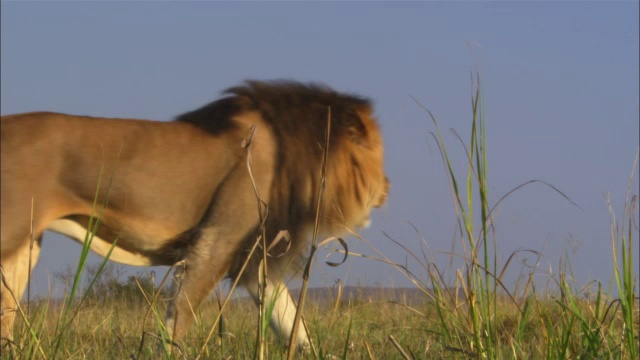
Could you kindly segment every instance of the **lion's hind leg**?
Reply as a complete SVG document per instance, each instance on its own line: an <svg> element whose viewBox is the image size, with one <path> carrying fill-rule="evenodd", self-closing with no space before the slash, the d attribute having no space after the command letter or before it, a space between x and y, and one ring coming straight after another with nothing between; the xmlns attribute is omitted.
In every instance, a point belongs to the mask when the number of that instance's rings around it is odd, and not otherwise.
<svg viewBox="0 0 640 360"><path fill-rule="evenodd" d="M1 317L1 329L2 346L5 347L5 340L13 340L13 326L15 318L19 311L20 302L30 276L30 272L36 264L40 250L40 237L34 242L31 248L29 239L23 242L22 246L8 254L2 254L2 260L0 265L1 271L0 301Z"/></svg>

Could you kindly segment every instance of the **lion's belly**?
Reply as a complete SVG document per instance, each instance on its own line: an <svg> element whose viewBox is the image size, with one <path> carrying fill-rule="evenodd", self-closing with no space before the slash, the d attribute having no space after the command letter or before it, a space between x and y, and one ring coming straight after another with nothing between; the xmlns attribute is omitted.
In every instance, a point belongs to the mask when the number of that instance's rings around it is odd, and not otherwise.
<svg viewBox="0 0 640 360"><path fill-rule="evenodd" d="M88 233L87 228L72 220L66 219L60 219L52 222L47 229L67 236L81 243L90 239L90 249L102 256L107 256L111 250L111 253L108 259L118 262L130 265L139 266L155 265L153 259L145 255L141 252L131 252L119 246L113 246L113 240L100 237L99 235L92 236Z"/></svg>
<svg viewBox="0 0 640 360"><path fill-rule="evenodd" d="M90 221L90 217L86 215L73 215L52 221L47 229L67 236L82 244L90 238L90 249L102 256L107 256L111 250L110 260L134 266L161 265L171 265L180 260L186 247L190 243L188 235L197 222L180 224L170 223L164 223L147 219L142 219L132 216L126 217L114 216L107 211L102 217L99 225L92 235L88 228Z"/></svg>

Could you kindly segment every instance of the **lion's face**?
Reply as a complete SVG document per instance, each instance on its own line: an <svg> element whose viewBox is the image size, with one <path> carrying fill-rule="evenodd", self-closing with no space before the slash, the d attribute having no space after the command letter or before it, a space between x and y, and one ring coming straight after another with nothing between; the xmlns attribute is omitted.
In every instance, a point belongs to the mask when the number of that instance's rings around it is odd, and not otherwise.
<svg viewBox="0 0 640 360"><path fill-rule="evenodd" d="M358 227L363 228L367 228L371 225L370 212L373 208L378 208L382 207L385 203L388 195L388 191L390 188L390 182L386 176L384 176L383 184L378 189L372 196L372 201L364 221L359 224Z"/></svg>
<svg viewBox="0 0 640 360"><path fill-rule="evenodd" d="M375 186L375 190L372 191L371 200L367 208L366 215L366 219L358 227L364 228L368 228L371 223L370 214L373 209L382 207L386 202L391 184L386 175L383 175L382 180Z"/></svg>
<svg viewBox="0 0 640 360"><path fill-rule="evenodd" d="M357 113L358 122L356 127L350 131L350 139L344 143L340 144L341 148L328 160L335 162L328 172L329 194L332 198L331 218L334 226L337 225L340 229L333 229L337 233L353 231L357 228L366 228L371 224L370 215L371 211L384 205L390 188L390 182L384 171L384 158L382 137L377 123L371 114L371 110L368 108ZM332 176L332 172L338 175Z"/></svg>

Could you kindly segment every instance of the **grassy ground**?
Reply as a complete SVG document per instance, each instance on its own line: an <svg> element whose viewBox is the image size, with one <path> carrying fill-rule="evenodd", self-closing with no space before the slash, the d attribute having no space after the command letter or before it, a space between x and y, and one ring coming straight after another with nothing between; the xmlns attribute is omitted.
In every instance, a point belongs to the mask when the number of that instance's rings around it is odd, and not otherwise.
<svg viewBox="0 0 640 360"><path fill-rule="evenodd" d="M541 298L532 296L519 300L526 309L521 309L509 298L499 295L494 315L491 321L494 339L485 334L481 344L491 341L495 354L480 356L475 345L470 307L463 296L457 301L445 295L444 303L425 301L420 305L373 301L373 297L340 301L335 290L327 293L337 305L325 301L322 306L311 300L305 308L305 316L320 357L329 353L339 358L368 359L402 359L401 349L412 359L462 359L479 357L501 359L633 359L631 347L624 340L629 330L619 303L613 299L587 300L569 296ZM38 342L44 355L37 348L35 338L30 337L25 323L20 321L16 329L18 345L13 348L16 358L113 359L152 359L165 357L159 349L158 325L152 314L146 317L149 307L143 299L112 296L105 300L89 299L81 306L68 329L63 331L64 343L55 355L53 350L58 339L55 331L62 312L62 304L44 300L33 302L30 309ZM216 326L215 336L208 344L204 359L254 358L258 323L255 305L247 299L235 299L224 313L222 331ZM218 303L214 297L200 308L198 320L183 343L186 358L195 359L219 311ZM285 348L268 332L267 358L286 359ZM640 319L636 310L632 321L637 339L637 329ZM316 358L308 354L303 358ZM441 322L442 312L446 321ZM397 342L397 348L391 338Z"/></svg>
<svg viewBox="0 0 640 360"><path fill-rule="evenodd" d="M476 75L473 82L471 138L465 143L467 174L456 174L436 120L425 107L425 114L433 120L435 130L432 134L439 147L458 218L458 234L463 251L458 255L465 263L458 269L447 269L447 273L456 273L453 283L446 281L429 256L417 256L407 250L401 241L396 242L420 267L418 273L394 262L372 246L373 256L407 277L415 286L411 301L386 302L383 297L348 298L338 288L324 296L325 302L313 301L313 295L304 305L304 315L315 345L315 352L291 355L300 358L321 358L394 359L636 359L640 356L637 264L633 264L631 254L638 250L637 197L629 192L620 219L611 208L611 262L614 278L612 284L596 282L584 288L567 280L572 278L570 259L566 259L564 268L555 270L545 289L538 289L532 280L535 269L528 269L515 286L507 287L503 282L504 274L523 269L511 269L509 260L505 265L496 265L499 243L492 230L494 205L487 200L488 178L481 80ZM72 302L41 300L29 303L27 316L18 317L15 344L3 350L3 356L25 359L153 359L170 357L157 349L162 340L158 336L166 299L161 295L156 302L146 301L134 282L115 284L115 296L110 296L108 283L97 281L82 302L77 294L82 293L79 286L71 287L69 298L78 299ZM222 325L213 323L219 313L219 303L215 298L199 308L199 318L182 345L184 358L231 359L259 358L284 359L288 356L286 349L268 331L266 346L256 352L256 339L260 326L254 304L236 297L223 312ZM561 196L565 195L549 184L545 184ZM215 335L207 342L207 337L213 327ZM153 290L147 288L147 299ZM429 245L424 242L426 255Z"/></svg>

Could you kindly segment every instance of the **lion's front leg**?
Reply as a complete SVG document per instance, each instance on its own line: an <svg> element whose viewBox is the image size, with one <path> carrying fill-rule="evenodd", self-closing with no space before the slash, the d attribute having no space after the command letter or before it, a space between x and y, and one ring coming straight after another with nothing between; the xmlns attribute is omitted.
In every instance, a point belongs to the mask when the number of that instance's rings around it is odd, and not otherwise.
<svg viewBox="0 0 640 360"><path fill-rule="evenodd" d="M272 308L270 323L271 328L275 331L278 337L286 344L288 344L292 331L297 307L285 284L279 280L268 279L265 289L265 308ZM310 340L303 324L299 324L297 336L297 346L298 350L308 350L310 347ZM260 298L257 284L253 283L249 283L244 286L249 292L256 303L259 304Z"/></svg>
<svg viewBox="0 0 640 360"><path fill-rule="evenodd" d="M225 276L229 269L234 249L221 247L215 252L210 251L211 242L205 240L214 240L220 237L209 233L218 232L214 229L204 229L202 238L185 259L177 265L174 277L174 286L175 296L167 308L165 324L171 345L176 344L183 338L196 316L196 311L200 304L211 292L220 280Z"/></svg>

